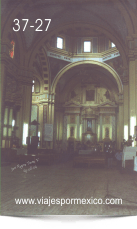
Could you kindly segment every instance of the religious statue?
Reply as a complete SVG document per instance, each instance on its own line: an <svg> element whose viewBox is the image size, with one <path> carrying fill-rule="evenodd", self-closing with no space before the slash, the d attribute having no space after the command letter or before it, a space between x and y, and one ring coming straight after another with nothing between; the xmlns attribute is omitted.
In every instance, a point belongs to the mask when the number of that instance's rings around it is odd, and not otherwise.
<svg viewBox="0 0 137 229"><path fill-rule="evenodd" d="M106 98L107 99L111 100L110 99L110 94L108 90L107 90L104 95Z"/></svg>
<svg viewBox="0 0 137 229"><path fill-rule="evenodd" d="M70 130L70 137L74 137L74 127L71 127Z"/></svg>
<svg viewBox="0 0 137 229"><path fill-rule="evenodd" d="M109 128L107 126L105 129L105 138L109 138Z"/></svg>
<svg viewBox="0 0 137 229"><path fill-rule="evenodd" d="M72 100L75 96L76 98L76 94L75 91L71 91L71 98Z"/></svg>
<svg viewBox="0 0 137 229"><path fill-rule="evenodd" d="M94 101L95 99L95 90L86 90L86 101Z"/></svg>

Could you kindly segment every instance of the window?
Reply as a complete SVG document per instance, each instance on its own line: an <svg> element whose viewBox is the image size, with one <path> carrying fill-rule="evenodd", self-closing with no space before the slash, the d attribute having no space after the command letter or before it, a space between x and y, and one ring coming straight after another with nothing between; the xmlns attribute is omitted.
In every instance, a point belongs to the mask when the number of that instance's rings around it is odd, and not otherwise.
<svg viewBox="0 0 137 229"><path fill-rule="evenodd" d="M15 120L12 120L12 127L16 126L15 125Z"/></svg>
<svg viewBox="0 0 137 229"><path fill-rule="evenodd" d="M57 48L62 49L63 49L63 38L59 37L57 37Z"/></svg>
<svg viewBox="0 0 137 229"><path fill-rule="evenodd" d="M11 137L13 122L13 118L12 120L13 116L13 109L8 107L5 108L4 119L3 133L3 137ZM15 126L15 123L14 124Z"/></svg>
<svg viewBox="0 0 137 229"><path fill-rule="evenodd" d="M9 52L11 58L13 59L14 57L14 51L15 43L12 39L11 43L12 47Z"/></svg>
<svg viewBox="0 0 137 229"><path fill-rule="evenodd" d="M115 47L115 45L112 41L111 44L111 48Z"/></svg>
<svg viewBox="0 0 137 229"><path fill-rule="evenodd" d="M84 52L91 52L91 41L84 41Z"/></svg>
<svg viewBox="0 0 137 229"><path fill-rule="evenodd" d="M23 128L23 139L22 144L25 145L26 145L26 139L28 136L28 124L24 123Z"/></svg>
<svg viewBox="0 0 137 229"><path fill-rule="evenodd" d="M35 81L33 79L32 84L33 82L32 89L32 93L34 93L34 85Z"/></svg>

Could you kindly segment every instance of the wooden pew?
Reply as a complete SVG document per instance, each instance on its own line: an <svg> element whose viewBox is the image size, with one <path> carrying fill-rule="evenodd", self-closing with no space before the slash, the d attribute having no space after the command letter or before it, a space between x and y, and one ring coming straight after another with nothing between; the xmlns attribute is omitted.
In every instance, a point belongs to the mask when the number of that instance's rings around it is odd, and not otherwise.
<svg viewBox="0 0 137 229"><path fill-rule="evenodd" d="M75 166L79 164L87 164L88 166L88 167L93 164L101 164L105 165L106 164L106 160L105 155L99 156L98 157L90 156L84 155L86 156L79 156L81 155L74 157L73 162L73 166Z"/></svg>

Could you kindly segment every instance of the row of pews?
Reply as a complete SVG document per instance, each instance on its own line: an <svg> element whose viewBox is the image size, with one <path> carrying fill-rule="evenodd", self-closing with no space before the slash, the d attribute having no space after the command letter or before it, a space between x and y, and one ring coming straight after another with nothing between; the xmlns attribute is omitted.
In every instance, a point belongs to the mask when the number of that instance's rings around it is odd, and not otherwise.
<svg viewBox="0 0 137 229"><path fill-rule="evenodd" d="M87 156L80 156L82 155L74 157L73 162L73 166L82 165L80 164L85 164L89 167L94 164L100 164L105 166L106 164L106 159L105 155L98 156L98 157L89 156L85 155Z"/></svg>
<svg viewBox="0 0 137 229"><path fill-rule="evenodd" d="M45 164L46 165L51 165L60 162L62 159L62 154L60 153L56 153L52 150L39 150L38 149L37 154L28 154L27 149L3 149L1 153L1 164L3 165L7 165L11 163L17 163L21 165L22 164L27 163L27 162L31 164L31 162L36 161L37 163L37 164L41 165Z"/></svg>
<svg viewBox="0 0 137 229"><path fill-rule="evenodd" d="M88 167L92 165L93 164L101 164L105 166L106 162L106 154L100 150L97 149L97 147L91 147L90 149L86 150L79 150L78 154L73 158L73 166L81 165L82 164L86 164Z"/></svg>

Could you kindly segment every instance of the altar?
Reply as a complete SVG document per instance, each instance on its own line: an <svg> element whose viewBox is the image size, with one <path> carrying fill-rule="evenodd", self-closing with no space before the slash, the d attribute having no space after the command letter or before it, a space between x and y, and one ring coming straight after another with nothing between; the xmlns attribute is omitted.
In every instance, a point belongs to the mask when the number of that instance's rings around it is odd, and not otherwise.
<svg viewBox="0 0 137 229"><path fill-rule="evenodd" d="M74 146L74 150L70 149L70 145L72 145L72 143L70 143L70 139L75 139L75 142L79 142L83 144L87 144L91 145L100 144L101 141L103 145L104 139L109 139L109 141L116 141L116 110L117 106L112 102L107 100L108 101L101 103L103 104L97 104L97 100L96 102L95 100L93 104L90 100L90 104L89 107L87 102L86 104L86 100L83 105L73 100L70 100L63 105L64 109L63 126L63 134L62 145L63 151L76 151ZM102 153L103 151L104 150L102 146Z"/></svg>
<svg viewBox="0 0 137 229"><path fill-rule="evenodd" d="M123 151L122 160L122 167L125 168L125 164L126 160L134 160L134 159L137 155L137 147L124 147Z"/></svg>

